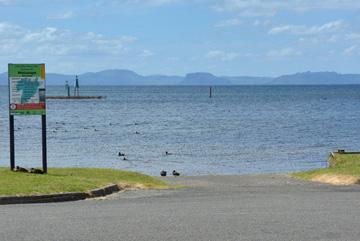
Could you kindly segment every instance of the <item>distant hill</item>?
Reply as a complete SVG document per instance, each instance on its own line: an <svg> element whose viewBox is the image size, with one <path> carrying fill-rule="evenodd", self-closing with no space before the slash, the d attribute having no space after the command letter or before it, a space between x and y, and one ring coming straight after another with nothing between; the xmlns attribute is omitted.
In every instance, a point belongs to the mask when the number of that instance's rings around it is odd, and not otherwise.
<svg viewBox="0 0 360 241"><path fill-rule="evenodd" d="M149 75L151 76L146 76L144 77L145 81L145 83L156 83L156 85L176 85L183 81L183 77L179 76L174 76L156 75Z"/></svg>
<svg viewBox="0 0 360 241"><path fill-rule="evenodd" d="M86 73L78 76L81 82L82 80L84 85L86 80L86 84L91 85L101 84L110 85L135 85L141 83L143 77L132 71L128 70L118 70L114 69L116 70L106 70L94 73Z"/></svg>
<svg viewBox="0 0 360 241"><path fill-rule="evenodd" d="M112 70L106 70L98 72L90 72L78 75L79 80L81 85L173 85L177 84L183 80L183 77L177 76L154 75L146 76L142 76L132 71L128 70L119 70L116 69ZM75 80L75 75L69 75L50 73L46 73L46 79L47 85L64 85L65 81L69 81L70 84L73 84ZM7 85L8 82L7 77L8 79L7 72L0 74L0 85Z"/></svg>
<svg viewBox="0 0 360 241"><path fill-rule="evenodd" d="M302 73L298 73L291 75L284 75L279 77L272 80L269 84L276 85L323 85L346 84L360 84L360 74L339 74L335 72L306 72Z"/></svg>
<svg viewBox="0 0 360 241"><path fill-rule="evenodd" d="M197 73L191 73L186 75L183 81L182 81L178 84L185 85L231 85L232 83L230 80L225 77L217 77L209 73L199 72Z"/></svg>
<svg viewBox="0 0 360 241"><path fill-rule="evenodd" d="M69 83L71 83L75 80L75 76L71 75L56 74L52 73L47 73L46 76L46 85L64 85L65 81L69 81Z"/></svg>
<svg viewBox="0 0 360 241"><path fill-rule="evenodd" d="M236 76L232 77L224 77L222 78L226 78L234 85L266 85L270 83L273 79L274 78L268 77L260 77L242 76Z"/></svg>
<svg viewBox="0 0 360 241"><path fill-rule="evenodd" d="M129 70L114 69L112 70L106 70L98 72L92 72L81 74L79 75L80 85L311 85L356 84L360 84L360 74L341 74L334 72L310 72L298 73L291 75L284 75L276 78L264 77L238 76L216 76L210 73L202 72L192 73L188 74L184 77L180 76L154 75L144 76ZM72 85L75 79L75 75L70 75L51 73L46 73L47 85L64 85L65 81L68 81ZM8 81L7 72L3 73L0 73L0 85L7 85Z"/></svg>

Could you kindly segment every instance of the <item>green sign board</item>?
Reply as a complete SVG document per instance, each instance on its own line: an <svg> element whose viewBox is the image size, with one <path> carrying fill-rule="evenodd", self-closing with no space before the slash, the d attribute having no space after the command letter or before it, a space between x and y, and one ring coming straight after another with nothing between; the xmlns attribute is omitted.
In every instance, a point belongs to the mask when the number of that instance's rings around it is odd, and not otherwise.
<svg viewBox="0 0 360 241"><path fill-rule="evenodd" d="M9 105L10 115L46 115L45 92L45 64L8 64L9 86Z"/></svg>

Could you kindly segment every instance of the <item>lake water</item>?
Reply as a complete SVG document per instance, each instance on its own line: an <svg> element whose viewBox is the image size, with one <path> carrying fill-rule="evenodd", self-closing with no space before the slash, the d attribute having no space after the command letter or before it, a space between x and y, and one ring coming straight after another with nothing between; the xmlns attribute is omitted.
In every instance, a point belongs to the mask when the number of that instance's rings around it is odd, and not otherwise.
<svg viewBox="0 0 360 241"><path fill-rule="evenodd" d="M208 98L208 87L119 87L98 87L81 87L81 95L103 95L108 97L102 100L47 100L48 141L48 167L93 167L127 169L157 175L161 169L171 171L175 169L186 175L255 173L272 172L290 172L325 167L329 152L337 149L360 150L360 86L238 86L213 88L213 98ZM27 167L41 166L41 124L39 116L15 116L16 164ZM7 87L3 86L0 90L0 109L1 133L0 166L9 166L8 93ZM64 87L50 87L46 90L48 95L64 95ZM126 153L128 160L124 161L118 155L119 151ZM164 155L167 150L172 155Z"/></svg>

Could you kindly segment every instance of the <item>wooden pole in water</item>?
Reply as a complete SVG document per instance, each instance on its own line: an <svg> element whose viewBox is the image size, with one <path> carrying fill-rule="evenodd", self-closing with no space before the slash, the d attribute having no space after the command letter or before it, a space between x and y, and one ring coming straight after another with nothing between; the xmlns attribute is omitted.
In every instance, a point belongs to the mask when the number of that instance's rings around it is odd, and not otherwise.
<svg viewBox="0 0 360 241"><path fill-rule="evenodd" d="M209 87L209 98L212 98L212 87Z"/></svg>

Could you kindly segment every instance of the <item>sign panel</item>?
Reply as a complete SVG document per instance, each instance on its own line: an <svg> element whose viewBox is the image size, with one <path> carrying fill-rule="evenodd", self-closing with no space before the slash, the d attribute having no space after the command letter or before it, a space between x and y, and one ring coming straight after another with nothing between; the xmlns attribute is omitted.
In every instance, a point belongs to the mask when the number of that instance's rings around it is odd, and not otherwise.
<svg viewBox="0 0 360 241"><path fill-rule="evenodd" d="M45 64L8 64L9 86L9 105L10 115L46 115L45 94Z"/></svg>

